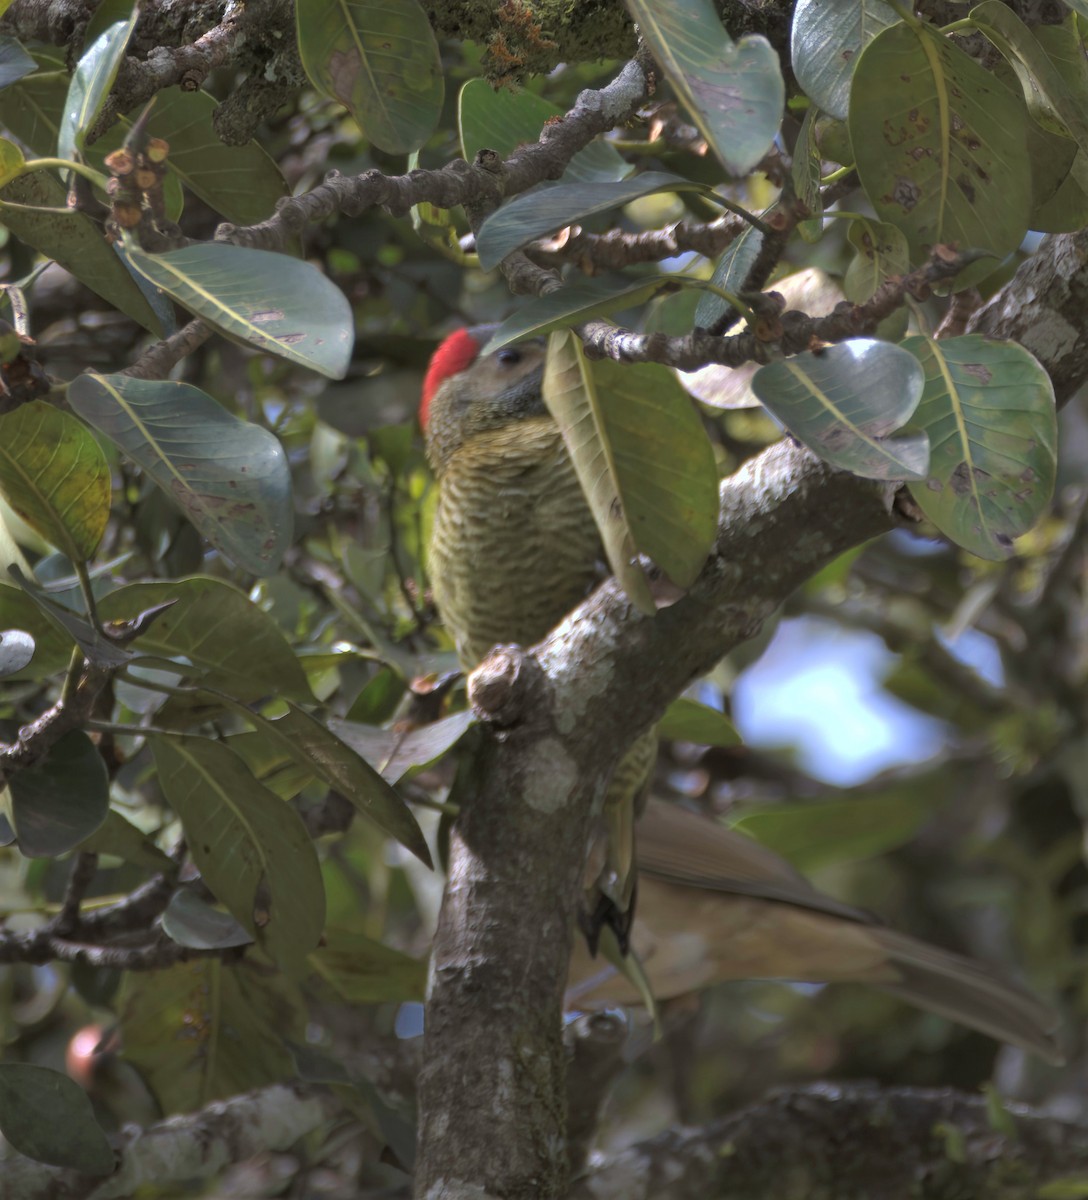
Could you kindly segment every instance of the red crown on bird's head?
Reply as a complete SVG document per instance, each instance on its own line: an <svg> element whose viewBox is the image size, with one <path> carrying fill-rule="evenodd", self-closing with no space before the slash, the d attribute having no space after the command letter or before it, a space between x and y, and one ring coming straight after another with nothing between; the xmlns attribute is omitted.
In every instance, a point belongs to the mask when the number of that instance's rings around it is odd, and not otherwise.
<svg viewBox="0 0 1088 1200"><path fill-rule="evenodd" d="M446 337L433 354L424 379L419 414L421 428L426 428L431 403L436 392L447 379L467 369L475 360L494 327L480 327L476 329L461 328Z"/></svg>

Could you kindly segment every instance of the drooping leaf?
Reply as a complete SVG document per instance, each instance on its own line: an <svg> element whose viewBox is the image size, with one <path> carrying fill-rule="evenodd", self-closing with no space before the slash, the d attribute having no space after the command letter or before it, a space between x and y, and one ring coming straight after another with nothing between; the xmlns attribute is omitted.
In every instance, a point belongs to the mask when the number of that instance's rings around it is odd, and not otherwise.
<svg viewBox="0 0 1088 1200"><path fill-rule="evenodd" d="M610 444L602 429L600 403L592 371L576 335L568 330L550 334L543 384L543 395L549 410L559 426L602 538L609 564L632 604L642 612L651 616L656 611L646 578L636 558L636 549L629 521L620 496L620 486Z"/></svg>
<svg viewBox="0 0 1088 1200"><path fill-rule="evenodd" d="M760 401L800 440L826 461L862 476L879 479L923 479L928 465L929 444L923 432L896 433L912 416L922 393L923 375L915 358L897 346L869 339L855 339L815 352L807 352L763 366L753 377L752 388Z"/></svg>
<svg viewBox="0 0 1088 1200"><path fill-rule="evenodd" d="M412 770L426 767L439 759L453 747L473 722L472 711L466 710L417 729L407 731L385 730L350 720L330 719L329 728L378 772L388 782L395 783Z"/></svg>
<svg viewBox="0 0 1088 1200"><path fill-rule="evenodd" d="M82 1088L62 1072L29 1063L0 1062L0 1132L17 1151L38 1161L98 1176L110 1174L114 1170L115 1158L105 1134L96 1121L90 1100Z"/></svg>
<svg viewBox="0 0 1088 1200"><path fill-rule="evenodd" d="M847 117L852 77L859 53L878 33L900 20L893 9L881 0L798 0L794 10L791 31L791 56L794 73L805 93L824 111L841 120Z"/></svg>
<svg viewBox="0 0 1088 1200"><path fill-rule="evenodd" d="M112 479L104 456L93 436L78 420L43 400L35 400L0 417L0 488L14 511L37 532L74 562L88 560L94 553L109 518Z"/></svg>
<svg viewBox="0 0 1088 1200"><path fill-rule="evenodd" d="M85 374L72 381L67 395L74 410L112 441L158 485L192 521L199 531L234 564L259 576L274 573L291 543L294 513L290 469L280 441L267 430L233 416L207 394L189 384L135 379L121 375L102 376Z"/></svg>
<svg viewBox="0 0 1088 1200"><path fill-rule="evenodd" d="M129 620L161 603L176 601L150 628L133 642L132 649L143 653L178 659L193 665L195 675L241 699L252 700L276 694L304 701L313 699L302 668L273 618L250 601L241 591L221 580L198 576L174 581L130 584L113 591L99 601L99 615L105 620Z"/></svg>
<svg viewBox="0 0 1088 1200"><path fill-rule="evenodd" d="M483 79L471 79L463 86L459 98L459 127L463 157L471 162L480 149L490 149L506 157L523 144L535 144L546 123L564 115L564 110L532 92L507 88L494 88ZM621 179L631 172L631 167L609 143L597 138L572 158L561 179L568 182L607 182Z"/></svg>
<svg viewBox="0 0 1088 1200"><path fill-rule="evenodd" d="M35 650L35 642L31 634L19 629L0 630L0 679L13 675L24 669L32 660Z"/></svg>
<svg viewBox="0 0 1088 1200"><path fill-rule="evenodd" d="M924 512L951 540L985 559L1002 559L1010 553L1012 540L1032 527L1049 504L1055 483L1057 430L1053 388L1046 371L1029 352L1013 342L994 341L975 334L938 341L918 336L907 339L902 346L916 357L924 369L925 387L913 423L928 433L931 447L930 467L925 482L910 484L911 493Z"/></svg>
<svg viewBox="0 0 1088 1200"><path fill-rule="evenodd" d="M128 19L116 22L99 35L80 58L71 79L58 134L57 154L60 158L72 160L77 152L82 150L87 134L94 123L116 78L128 41L139 15L139 7L134 4Z"/></svg>
<svg viewBox="0 0 1088 1200"><path fill-rule="evenodd" d="M27 857L56 857L77 847L102 824L109 810L109 787L106 766L90 738L80 730L72 730L61 738L42 759L10 776L8 780L8 816L22 852Z"/></svg>
<svg viewBox="0 0 1088 1200"><path fill-rule="evenodd" d="M37 65L33 59L16 39L8 37L0 37L0 89L7 87L34 71Z"/></svg>
<svg viewBox="0 0 1088 1200"><path fill-rule="evenodd" d="M627 0L627 5L643 37L702 133L729 172L740 177L750 171L770 149L781 121L785 99L785 87L777 54L764 37L749 33L736 42L727 34L712 0Z"/></svg>
<svg viewBox="0 0 1088 1200"><path fill-rule="evenodd" d="M672 285L670 280L660 277L588 279L573 283L523 304L498 327L482 353L490 354L501 347L526 337L538 337L560 328L568 328L594 317L604 316L621 309L639 307L657 292Z"/></svg>
<svg viewBox="0 0 1088 1200"><path fill-rule="evenodd" d="M255 779L241 759L220 741L199 737L156 735L150 740L163 792L185 828L190 852L209 888L256 941L280 964L296 973L305 955L316 946L323 928L325 908L324 888L314 846L298 813Z"/></svg>
<svg viewBox="0 0 1088 1200"><path fill-rule="evenodd" d="M101 229L88 215L66 208L66 189L46 171L35 171L11 181L0 189L0 202L62 211L33 211L29 208L0 207L0 223L19 239L56 262L97 294L158 337L164 336L162 323L121 260L104 238Z"/></svg>
<svg viewBox="0 0 1088 1200"><path fill-rule="evenodd" d="M132 864L156 871L170 871L174 869L174 864L170 857L158 848L149 836L116 810L111 808L102 825L79 845L78 850L113 856Z"/></svg>
<svg viewBox="0 0 1088 1200"><path fill-rule="evenodd" d="M748 223L718 259L710 281L714 286L732 294L737 294L742 288L762 248L763 233ZM695 312L695 323L698 328L711 329L732 314L734 321L739 318L735 309L716 293L706 291L700 299Z"/></svg>
<svg viewBox="0 0 1088 1200"><path fill-rule="evenodd" d="M175 1113L195 1111L215 1099L224 1098L294 1076L294 1065L281 1040L304 1038L305 1014L299 993L282 974L269 971L266 964L238 963L226 966L216 957L203 957L166 969L126 974L119 1006L124 1058L139 1070L164 1111Z"/></svg>
<svg viewBox="0 0 1088 1200"><path fill-rule="evenodd" d="M319 721L292 704L286 713L274 720L261 720L259 730L274 737L288 754L312 773L348 798L358 811L411 851L427 866L433 866L428 846L414 816L389 782L349 745Z"/></svg>
<svg viewBox="0 0 1088 1200"><path fill-rule="evenodd" d="M310 983L320 981L323 990L338 1001L352 1005L417 1000L423 1000L427 970L426 962L416 959L348 929L329 928L322 945L308 956L313 973Z"/></svg>
<svg viewBox="0 0 1088 1200"><path fill-rule="evenodd" d="M706 193L710 190L704 185L660 172L648 172L613 183L555 183L517 197L503 206L485 220L477 237L477 249L482 269L491 270L509 254L530 242L592 215L616 208L648 195L663 192L693 191Z"/></svg>
<svg viewBox="0 0 1088 1200"><path fill-rule="evenodd" d="M136 270L187 309L229 337L336 379L345 376L353 345L353 321L351 307L341 290L311 264L280 254L222 243L202 244L151 256L129 243L127 256Z"/></svg>
<svg viewBox="0 0 1088 1200"><path fill-rule="evenodd" d="M900 23L882 31L863 51L856 66L848 124L859 177L878 217L904 231L916 260L938 243L957 243L962 249L976 248L1000 257L1015 249L1026 231L1031 194L1027 148L1027 112L1023 100L950 41L922 23Z"/></svg>
<svg viewBox="0 0 1088 1200"><path fill-rule="evenodd" d="M687 697L681 697L670 704L657 728L658 733L663 738L686 741L701 745L727 747L741 744L741 738L731 721L721 712Z"/></svg>
<svg viewBox="0 0 1088 1200"><path fill-rule="evenodd" d="M444 92L444 77L437 43L423 7L415 0L385 0L379 5L366 0L298 0L296 7L299 54L308 77L318 91L347 107L367 138L389 154L407 153L420 147L432 133L440 117Z"/></svg>

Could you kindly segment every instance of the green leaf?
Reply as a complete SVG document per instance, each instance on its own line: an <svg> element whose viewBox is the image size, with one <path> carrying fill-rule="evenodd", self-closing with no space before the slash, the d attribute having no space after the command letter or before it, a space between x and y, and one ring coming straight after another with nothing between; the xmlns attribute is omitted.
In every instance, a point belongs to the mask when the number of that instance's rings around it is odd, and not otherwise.
<svg viewBox="0 0 1088 1200"><path fill-rule="evenodd" d="M115 1158L105 1134L96 1121L90 1100L82 1088L61 1072L28 1063L0 1062L0 1131L15 1150L35 1160L92 1175L108 1175L114 1170Z"/></svg>
<svg viewBox="0 0 1088 1200"><path fill-rule="evenodd" d="M102 825L79 845L78 850L113 856L131 864L152 870L170 872L175 869L175 865L168 855L159 849L147 834L136 826L115 809L110 809Z"/></svg>
<svg viewBox="0 0 1088 1200"><path fill-rule="evenodd" d="M858 218L851 222L847 237L857 252L847 269L843 279L843 289L847 298L856 304L864 304L891 275L904 274L909 270L909 249L904 234L894 225L865 218Z"/></svg>
<svg viewBox="0 0 1088 1200"><path fill-rule="evenodd" d="M580 340L570 330L550 334L543 384L543 394L547 407L559 426L575 469L601 535L611 569L634 606L646 615L653 615L656 609L646 578L637 560L634 538L620 495L620 485L610 443L604 430L600 399L592 370L584 355Z"/></svg>
<svg viewBox="0 0 1088 1200"><path fill-rule="evenodd" d="M292 704L285 714L274 720L261 720L258 728L276 738L284 750L315 775L348 798L358 811L412 852L428 867L434 866L424 837L414 816L389 782L353 749L316 719Z"/></svg>
<svg viewBox="0 0 1088 1200"><path fill-rule="evenodd" d="M915 355L925 371L925 387L913 423L928 432L931 448L930 470L924 483L910 485L911 494L925 513L950 539L984 559L1001 560L1011 552L1011 540L1030 529L1048 507L1055 483L1057 426L1053 389L1047 372L1027 350L1012 342L993 341L975 334L938 341L914 336L903 343L904 349Z"/></svg>
<svg viewBox="0 0 1088 1200"><path fill-rule="evenodd" d="M771 147L781 121L786 92L777 53L762 35L747 34L735 43L728 35L711 0L627 0L627 7L639 27L639 31L703 135L731 174L741 176L754 168Z"/></svg>
<svg viewBox="0 0 1088 1200"><path fill-rule="evenodd" d="M752 225L746 224L742 231L725 250L715 267L710 282L716 287L732 294L740 293L762 247L763 234ZM707 291L700 299L695 312L695 325L702 329L712 329L732 314L729 327L740 318L735 309L717 294Z"/></svg>
<svg viewBox="0 0 1088 1200"><path fill-rule="evenodd" d="M281 442L267 430L234 417L206 393L188 384L134 379L123 375L103 376L84 374L70 384L67 398L75 411L114 443L159 486L192 521L196 528L234 564L258 576L275 573L292 541L294 511L290 470Z"/></svg>
<svg viewBox="0 0 1088 1200"><path fill-rule="evenodd" d="M717 539L719 477L715 457L700 416L673 372L657 364L623 365L605 358L591 366L596 395L595 426L614 469L618 493L636 548L654 561L677 587L688 588L699 574Z"/></svg>
<svg viewBox="0 0 1088 1200"><path fill-rule="evenodd" d="M351 356L354 334L351 307L339 288L311 264L280 254L222 243L196 245L158 255L149 255L132 244L127 244L128 257L134 268L184 307L229 337L334 378L344 378Z"/></svg>
<svg viewBox="0 0 1088 1200"><path fill-rule="evenodd" d="M14 511L34 530L64 553L73 562L85 561L93 555L105 529L110 513L111 477L105 458L95 439L78 420L40 399L19 407L0 418L0 488Z"/></svg>
<svg viewBox="0 0 1088 1200"><path fill-rule="evenodd" d="M29 858L56 857L77 847L103 823L109 810L109 786L106 766L90 738L80 730L73 730L60 739L40 761L8 777L7 807L10 821L22 853Z"/></svg>
<svg viewBox="0 0 1088 1200"><path fill-rule="evenodd" d="M252 603L242 592L222 580L199 576L165 582L128 584L100 599L99 612L103 620L128 620L166 601L176 601L132 646L143 653L181 659L183 663L192 664L194 674L211 685L247 701L275 695L313 701L303 669L273 618Z"/></svg>
<svg viewBox="0 0 1088 1200"><path fill-rule="evenodd" d="M859 53L878 33L900 20L893 9L881 0L798 0L794 11L791 32L791 56L794 73L803 90L822 110L841 120L847 117L853 72Z"/></svg>
<svg viewBox="0 0 1088 1200"><path fill-rule="evenodd" d="M55 150L66 98L69 79L62 59L56 59L40 51L34 56L39 69L0 91L0 122L7 131L38 156L52 156Z"/></svg>
<svg viewBox="0 0 1088 1200"><path fill-rule="evenodd" d="M162 927L167 936L180 945L198 949L222 949L251 944L254 938L229 914L216 909L190 890L182 888L174 893L162 917Z"/></svg>
<svg viewBox="0 0 1088 1200"><path fill-rule="evenodd" d="M328 727L391 784L397 782L410 771L425 768L445 755L461 738L474 720L470 710L466 710L410 731L386 730L352 721L331 718Z"/></svg>
<svg viewBox="0 0 1088 1200"><path fill-rule="evenodd" d="M157 94L149 125L151 133L169 142L168 166L172 176L230 222L241 225L255 224L270 216L278 200L290 192L277 164L255 140L239 145L225 145L216 133L211 119L218 105L214 98L205 91L186 92L178 88L168 88ZM135 120L122 115L117 126L85 150L91 164L100 165L108 153L120 146Z"/></svg>
<svg viewBox="0 0 1088 1200"><path fill-rule="evenodd" d="M13 583L3 582L0 586L0 627L24 631L34 639L35 652L30 664L9 678L15 679L43 679L65 669L70 660L74 643L70 633L47 616L27 593Z"/></svg>
<svg viewBox="0 0 1088 1200"><path fill-rule="evenodd" d="M36 69L37 64L16 39L8 37L0 37L0 89L8 87Z"/></svg>
<svg viewBox="0 0 1088 1200"><path fill-rule="evenodd" d="M139 14L139 8L134 5L127 20L114 23L94 41L79 60L71 79L58 133L57 152L59 158L72 160L83 147L87 135L94 123L116 78L129 39Z"/></svg>
<svg viewBox="0 0 1088 1200"><path fill-rule="evenodd" d="M811 107L805 113L795 146L791 176L796 195L811 215L810 219L800 222L797 228L803 240L810 243L818 242L823 232L823 207L821 187L822 161L817 139L817 123L818 109Z"/></svg>
<svg viewBox="0 0 1088 1200"><path fill-rule="evenodd" d="M1031 195L1027 140L1027 113L1023 100L951 42L926 25L900 23L880 33L862 53L856 67L848 122L858 175L878 217L899 227L905 234L917 259L942 242L983 250L1000 258L1017 247L1026 231Z"/></svg>
<svg viewBox="0 0 1088 1200"><path fill-rule="evenodd" d="M509 254L532 241L589 216L616 208L648 195L664 192L693 191L708 194L711 190L704 185L660 172L647 172L625 180L612 183L559 183L542 186L507 203L486 219L480 229L475 243L483 270L493 269Z"/></svg>
<svg viewBox="0 0 1088 1200"><path fill-rule="evenodd" d="M162 970L126 974L119 1006L125 1059L139 1071L166 1113L192 1112L215 1100L294 1077L294 1063L282 1044L282 1038L304 1039L305 1014L298 991L281 975L269 970L267 964L244 961L227 967L211 956Z"/></svg>
<svg viewBox="0 0 1088 1200"><path fill-rule="evenodd" d="M915 432L894 434L911 418L922 394L923 376L912 356L894 345L869 339L854 339L816 352L807 352L763 366L753 377L752 390L777 419L814 452L833 465L865 477L892 480L924 478L930 456L926 435Z"/></svg>
<svg viewBox="0 0 1088 1200"><path fill-rule="evenodd" d="M505 157L524 144L536 144L546 123L565 114L564 109L529 91L493 87L483 79L471 79L462 87L459 98L459 127L463 157L471 162L480 149L490 149ZM570 182L608 182L624 178L632 169L615 148L598 137L571 159L561 179Z"/></svg>
<svg viewBox="0 0 1088 1200"><path fill-rule="evenodd" d="M86 214L66 209L66 190L59 182L45 171L35 171L11 181L0 189L0 200L9 204L0 207L0 223L19 239L56 262L97 294L158 337L163 335L162 322L117 254L105 240L100 227ZM12 208L12 204L66 210L61 212L37 211ZM1 98L10 92L0 92ZM7 120L0 110L0 118Z"/></svg>
<svg viewBox="0 0 1088 1200"><path fill-rule="evenodd" d="M299 54L308 77L318 91L347 107L369 141L390 154L408 153L422 146L438 124L444 95L444 77L437 43L425 12L417 0L384 0L380 5L367 0L298 0L296 7Z"/></svg>
<svg viewBox="0 0 1088 1200"><path fill-rule="evenodd" d="M16 629L0 630L0 680L13 675L23 670L32 660L35 650L35 640L29 633Z"/></svg>
<svg viewBox="0 0 1088 1200"><path fill-rule="evenodd" d="M729 747L741 744L742 739L730 720L720 711L686 697L681 697L670 704L657 728L657 732L662 738L686 741L701 745L721 747Z"/></svg>
<svg viewBox="0 0 1088 1200"><path fill-rule="evenodd" d="M557 329L568 328L594 317L604 316L618 310L640 306L660 290L674 285L668 278L621 278L589 279L573 283L523 304L498 327L482 353L488 355L503 346L530 336L538 337Z"/></svg>
<svg viewBox="0 0 1088 1200"><path fill-rule="evenodd" d="M427 970L427 964L348 929L329 928L321 947L310 954L308 960L314 972L309 983L320 981L322 991L339 1002L353 1005L420 1000L424 998Z"/></svg>
<svg viewBox="0 0 1088 1200"><path fill-rule="evenodd" d="M155 735L150 740L164 796L182 821L191 854L211 890L238 921L273 958L292 973L299 970L306 954L318 944L324 924L325 895L314 846L298 813L255 779L242 759L221 742L201 737Z"/></svg>
<svg viewBox="0 0 1088 1200"><path fill-rule="evenodd" d="M66 638L66 661L74 642L89 661L103 667L117 667L129 660L132 656L124 647L110 639L82 613L73 611L31 583L17 566L8 568L8 574L31 603L52 627Z"/></svg>
<svg viewBox="0 0 1088 1200"><path fill-rule="evenodd" d="M1088 1200L1088 1173L1077 1176L1067 1176L1060 1179L1053 1180L1039 1187L1034 1194L1034 1200ZM1082 5L1077 5L1079 12ZM1083 6L1088 9L1088 4ZM1072 3L1076 0L1068 0Z"/></svg>

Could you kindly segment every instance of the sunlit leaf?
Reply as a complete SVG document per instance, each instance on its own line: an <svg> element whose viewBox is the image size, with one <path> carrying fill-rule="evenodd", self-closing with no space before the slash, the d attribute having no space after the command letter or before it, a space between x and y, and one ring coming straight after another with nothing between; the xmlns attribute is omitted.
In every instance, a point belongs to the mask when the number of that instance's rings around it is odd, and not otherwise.
<svg viewBox="0 0 1088 1200"><path fill-rule="evenodd" d="M299 54L310 81L320 92L346 106L368 139L388 153L406 153L421 147L434 129L440 116L444 92L444 77L437 43L424 9L416 0L385 0L379 5L366 0L298 0L296 7Z"/></svg>
<svg viewBox="0 0 1088 1200"><path fill-rule="evenodd" d="M17 629L0 630L0 679L16 674L28 665L34 656L35 644L34 638L28 633Z"/></svg>
<svg viewBox="0 0 1088 1200"><path fill-rule="evenodd" d="M1027 350L1012 342L992 341L978 334L937 341L923 337L910 337L902 345L920 361L926 377L922 398L912 423L928 433L931 449L929 472L923 483L910 484L911 493L927 516L953 541L985 559L1002 559L1011 552L1011 540L1031 528L1048 506L1055 484L1057 431L1053 387L1045 370Z"/></svg>
<svg viewBox="0 0 1088 1200"><path fill-rule="evenodd" d="M82 149L87 135L103 105L117 75L128 41L139 15L139 8L134 5L128 19L112 25L96 38L79 60L71 79L59 130L57 152L59 157L70 160Z"/></svg>
<svg viewBox="0 0 1088 1200"><path fill-rule="evenodd" d="M741 744L741 737L730 720L720 711L686 697L681 697L670 704L657 728L659 735L664 738L685 741L708 746L730 747Z"/></svg>
<svg viewBox="0 0 1088 1200"><path fill-rule="evenodd" d="M473 79L464 84L459 97L459 127L463 157L471 162L480 149L490 149L505 157L524 144L536 144L546 123L564 115L565 110L528 90L496 89L483 79ZM609 143L597 138L572 158L562 176L565 181L595 182L620 180L631 172L631 167Z"/></svg>
<svg viewBox="0 0 1088 1200"><path fill-rule="evenodd" d="M911 418L922 394L923 376L914 357L896 346L868 339L855 339L815 352L807 352L763 366L752 379L752 389L766 407L800 440L829 463L863 476L880 479L921 479L926 475L929 449L925 433L895 433Z"/></svg>
<svg viewBox="0 0 1088 1200"><path fill-rule="evenodd" d="M819 108L837 118L846 120L853 72L860 51L881 31L900 20L893 9L881 0L798 0L794 10L791 31L791 59L797 81Z"/></svg>
<svg viewBox="0 0 1088 1200"><path fill-rule="evenodd" d="M155 654L193 664L194 674L242 699L253 700L276 694L302 700L313 700L303 670L273 618L250 601L245 594L224 581L204 576L163 582L129 584L106 595L99 602L99 613L104 620L129 620L159 604L172 600L177 602L132 644L132 648L145 654Z"/></svg>
<svg viewBox="0 0 1088 1200"><path fill-rule="evenodd" d="M529 242L592 215L620 207L636 199L659 192L710 191L705 185L660 172L647 172L626 180L610 183L559 183L543 186L504 205L484 221L477 237L477 250L482 268L489 271L499 264L506 256Z"/></svg>
<svg viewBox="0 0 1088 1200"><path fill-rule="evenodd" d="M191 855L215 896L278 963L296 972L304 956L316 946L324 925L325 899L320 870L312 842L298 813L257 781L241 759L220 741L199 737L157 735L150 739L163 793L183 823Z"/></svg>
<svg viewBox="0 0 1088 1200"><path fill-rule="evenodd" d="M230 337L333 378L343 378L350 360L354 334L351 307L341 290L311 264L284 255L222 243L196 245L162 254L150 255L129 243L128 259L139 272L190 311Z"/></svg>
<svg viewBox="0 0 1088 1200"><path fill-rule="evenodd" d="M63 1073L30 1063L0 1062L0 1131L15 1150L35 1160L93 1175L106 1175L114 1171L114 1155L105 1134L96 1121L90 1100L82 1088Z"/></svg>
<svg viewBox="0 0 1088 1200"><path fill-rule="evenodd" d="M111 479L106 460L93 436L77 419L46 402L38 399L0 417L0 488L14 511L32 528L74 562L91 558L105 529L110 513Z"/></svg>
<svg viewBox="0 0 1088 1200"><path fill-rule="evenodd" d="M1023 100L949 40L921 22L895 24L881 33L864 49L856 66L848 124L859 177L877 215L905 232L916 259L940 242L985 250L999 258L1017 247L1026 231L1031 195L1027 141L1027 112Z"/></svg>
<svg viewBox="0 0 1088 1200"><path fill-rule="evenodd" d="M74 379L67 393L73 409L114 443L170 496L200 532L233 563L259 576L275 572L292 540L294 511L290 470L280 441L267 430L233 416L207 394L189 384L135 379L121 375L102 376L85 374Z"/></svg>
<svg viewBox="0 0 1088 1200"><path fill-rule="evenodd" d="M769 150L781 123L786 90L777 53L763 36L748 33L735 43L726 31L712 0L627 0L627 5L643 37L710 146L733 175L745 175Z"/></svg>

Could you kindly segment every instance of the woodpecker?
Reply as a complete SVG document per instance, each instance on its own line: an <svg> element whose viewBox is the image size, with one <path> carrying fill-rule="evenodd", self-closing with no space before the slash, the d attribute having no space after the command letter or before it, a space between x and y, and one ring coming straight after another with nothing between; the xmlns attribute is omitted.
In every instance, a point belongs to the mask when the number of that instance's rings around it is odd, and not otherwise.
<svg viewBox="0 0 1088 1200"><path fill-rule="evenodd" d="M481 326L453 332L435 351L424 380L420 413L428 458L437 481L438 496L430 548L429 573L438 612L452 636L462 668L470 672L497 643L531 645L540 640L601 581L604 555L599 532L558 428L543 402L542 387L545 344L536 339L480 355L496 326ZM652 732L640 738L614 769L603 802L604 835L590 867L583 927L592 947L603 923L611 926L625 949L635 882L633 821L656 756L656 737Z"/></svg>

